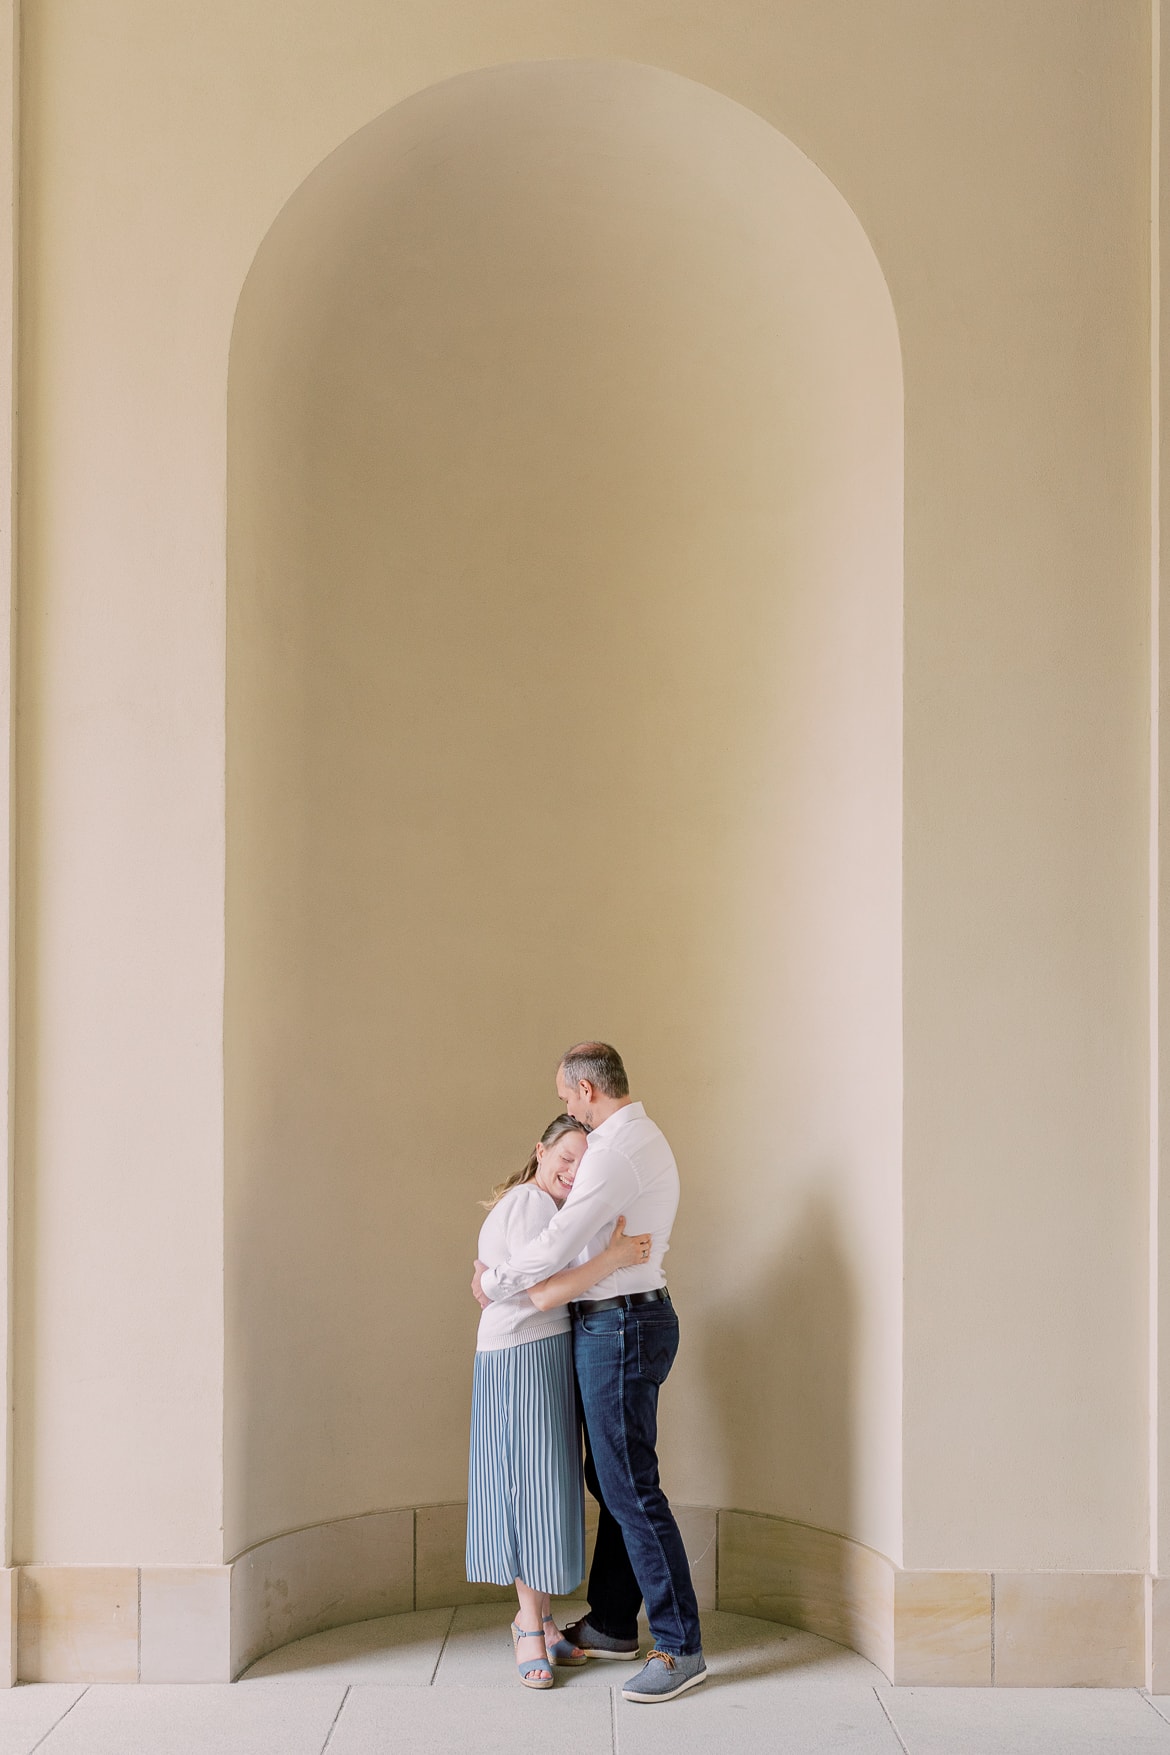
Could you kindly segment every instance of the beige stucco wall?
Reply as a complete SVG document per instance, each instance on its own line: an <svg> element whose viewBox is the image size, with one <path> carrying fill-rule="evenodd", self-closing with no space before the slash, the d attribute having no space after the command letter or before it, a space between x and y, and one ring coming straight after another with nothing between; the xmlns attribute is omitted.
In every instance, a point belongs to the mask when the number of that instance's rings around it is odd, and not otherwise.
<svg viewBox="0 0 1170 1755"><path fill-rule="evenodd" d="M757 112L810 157L857 215L882 265L900 327L906 394L904 1559L912 1566L1125 1567L1145 1565L1146 888L1147 8L1133 0L1039 0L941 8L929 0L792 0L784 5L510 4L165 7L106 1L31 7L25 26L19 835L17 1559L52 1561L220 1558L225 456L228 345L238 296L263 235L290 196L327 153L404 96L469 68L547 57L617 57L681 73Z"/></svg>
<svg viewBox="0 0 1170 1755"><path fill-rule="evenodd" d="M990 46L987 9L964 10L969 34L923 100L972 151L962 167L923 153L937 206L919 241L922 263L961 265L916 347L897 265L887 267L903 327L907 387L906 880L906 1563L1048 1567L1141 1567L1145 1564L1146 883L1148 507L1146 10L1142 6L1018 9L1014 28ZM1044 71L1037 28L1043 16L1060 25L1068 84ZM956 70L982 51L978 97Z"/></svg>
<svg viewBox="0 0 1170 1755"><path fill-rule="evenodd" d="M474 1317L466 1285L483 1196L525 1153L551 1114L558 1049L586 1033L613 1037L678 1153L687 1192L668 1267L688 1338L663 1408L668 1482L682 1500L762 1509L853 1533L890 1553L900 1546L900 1009L902 402L898 341L884 279L856 218L807 158L749 112L672 75L611 61L508 68L445 83L391 112L332 157L283 211L250 276L234 334L229 431L227 1009L227 1547L370 1507L462 1496Z"/></svg>

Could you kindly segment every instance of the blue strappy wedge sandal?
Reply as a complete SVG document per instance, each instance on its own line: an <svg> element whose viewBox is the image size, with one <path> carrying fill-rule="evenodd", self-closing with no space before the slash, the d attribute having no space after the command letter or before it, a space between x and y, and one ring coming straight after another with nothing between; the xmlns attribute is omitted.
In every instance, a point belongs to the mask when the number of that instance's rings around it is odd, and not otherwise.
<svg viewBox="0 0 1170 1755"><path fill-rule="evenodd" d="M547 1653L544 1657L531 1660L516 1660L520 1680L523 1686L535 1690L547 1690L553 1687L552 1662ZM534 1632L523 1631L513 1620L511 1627L514 1651L518 1648L519 1640L524 1637L543 1638L543 1630L539 1629ZM532 1672L543 1670L548 1672L547 1677L537 1678Z"/></svg>
<svg viewBox="0 0 1170 1755"><path fill-rule="evenodd" d="M546 1649L553 1664L560 1667L583 1667L588 1661L586 1654L565 1637L561 1636L550 1644L546 1636ZM544 1625L555 1624L553 1616L544 1616Z"/></svg>

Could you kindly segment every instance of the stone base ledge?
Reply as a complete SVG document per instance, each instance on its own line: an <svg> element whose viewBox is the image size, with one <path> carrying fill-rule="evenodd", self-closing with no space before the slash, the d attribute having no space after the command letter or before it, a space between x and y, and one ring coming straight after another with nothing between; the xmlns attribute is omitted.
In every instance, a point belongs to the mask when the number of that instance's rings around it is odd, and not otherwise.
<svg viewBox="0 0 1170 1755"><path fill-rule="evenodd" d="M718 1607L806 1628L860 1651L899 1686L1098 1687L1146 1687L1147 1578L1141 1573L912 1571L898 1569L886 1557L844 1537L762 1514L720 1511ZM1164 1684L1170 1684L1170 1612L1166 1613Z"/></svg>
<svg viewBox="0 0 1170 1755"><path fill-rule="evenodd" d="M201 1682L229 1680L228 1628L230 1568L225 1566L111 1567L30 1565L10 1569L15 1588L16 1677L21 1681L122 1682Z"/></svg>
<svg viewBox="0 0 1170 1755"><path fill-rule="evenodd" d="M676 1511L690 1559L701 1611L716 1608L804 1628L861 1652L898 1686L1143 1687L1170 1693L1170 1582L1136 1573L905 1571L874 1550L837 1534L762 1513L679 1505ZM221 1566L28 1566L4 1569L0 1595L0 1687L21 1681L120 1682L226 1682L273 1649L302 1637L351 1622L423 1608L510 1599L510 1590L468 1584L462 1574L466 1506L458 1502L374 1512L276 1535Z"/></svg>

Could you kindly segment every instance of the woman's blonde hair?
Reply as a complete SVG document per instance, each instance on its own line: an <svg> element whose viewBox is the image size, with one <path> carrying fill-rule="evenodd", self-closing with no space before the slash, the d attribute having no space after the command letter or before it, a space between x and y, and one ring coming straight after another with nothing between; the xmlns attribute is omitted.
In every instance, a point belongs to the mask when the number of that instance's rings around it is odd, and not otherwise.
<svg viewBox="0 0 1170 1755"><path fill-rule="evenodd" d="M490 1211L504 1195L513 1188L528 1182L534 1178L540 1162L539 1148L534 1146L526 1164L506 1180L492 1189L491 1199L479 1203ZM576 1131L587 1137L588 1131L585 1125L566 1114L560 1114L550 1123L541 1136L539 1145L548 1148L567 1133Z"/></svg>

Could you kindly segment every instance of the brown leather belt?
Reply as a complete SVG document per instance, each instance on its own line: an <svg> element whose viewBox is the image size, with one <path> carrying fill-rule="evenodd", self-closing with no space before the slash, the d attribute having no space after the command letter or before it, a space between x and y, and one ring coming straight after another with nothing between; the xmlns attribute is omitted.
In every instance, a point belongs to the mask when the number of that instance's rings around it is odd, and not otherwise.
<svg viewBox="0 0 1170 1755"><path fill-rule="evenodd" d="M593 1301L584 1300L571 1303L568 1308L575 1317L617 1308L628 1309L632 1307L663 1301L669 1302L669 1294L667 1288L663 1287L647 1291L615 1296Z"/></svg>

